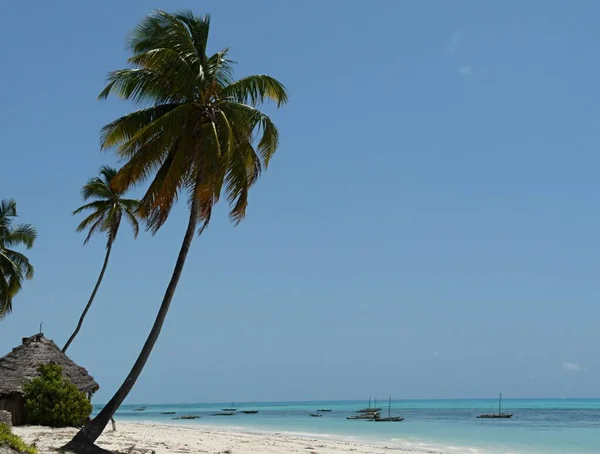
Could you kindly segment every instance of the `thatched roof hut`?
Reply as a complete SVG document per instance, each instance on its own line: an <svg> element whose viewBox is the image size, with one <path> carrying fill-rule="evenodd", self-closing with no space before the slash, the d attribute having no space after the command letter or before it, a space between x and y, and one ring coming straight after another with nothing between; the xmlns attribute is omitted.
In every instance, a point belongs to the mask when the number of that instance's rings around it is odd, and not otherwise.
<svg viewBox="0 0 600 454"><path fill-rule="evenodd" d="M63 367L63 376L84 392L90 397L98 390L99 386L86 370L76 364L63 353L52 340L47 339L41 333L22 340L22 344L0 359L0 410L6 410L11 412L14 425L24 424L25 420L23 392L22 387L27 381L39 375L37 368L40 364L56 363Z"/></svg>

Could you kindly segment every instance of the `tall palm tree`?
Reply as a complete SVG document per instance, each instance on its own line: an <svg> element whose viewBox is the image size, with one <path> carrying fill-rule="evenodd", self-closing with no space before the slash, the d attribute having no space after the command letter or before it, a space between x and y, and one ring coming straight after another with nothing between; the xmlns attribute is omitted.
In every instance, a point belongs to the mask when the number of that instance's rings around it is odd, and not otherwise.
<svg viewBox="0 0 600 454"><path fill-rule="evenodd" d="M278 106L287 102L287 94L283 85L273 78L265 75L256 75L233 81L233 62L227 58L227 49L208 56L206 52L210 21L209 16L197 17L188 12L177 14L155 11L141 22L131 35L130 44L132 55L128 60L131 68L110 72L107 85L99 97L103 99L112 93L146 106L103 127L101 138L102 148L114 148L118 156L126 162L110 184L122 191L147 179L151 180L140 206L140 213L146 220L148 228L154 233L164 224L179 194L186 194L189 206L189 219L175 266L154 324L136 361L124 382L100 413L75 436L68 447L87 446L95 441L136 382L158 338L182 272L195 232L201 232L209 222L213 207L223 192L231 206L230 217L236 225L243 219L247 207L249 191L278 147L278 131L268 116L255 108L269 98Z"/></svg>
<svg viewBox="0 0 600 454"><path fill-rule="evenodd" d="M3 200L0 204L0 320L12 312L12 301L15 295L21 290L23 279L33 279L34 269L25 255L12 249L16 246L23 245L28 249L32 247L37 236L36 229L30 224L22 224L12 225L13 218L17 217L17 208L15 200Z"/></svg>
<svg viewBox="0 0 600 454"><path fill-rule="evenodd" d="M134 239L139 234L139 226L136 214L139 207L139 200L123 198L125 190L117 190L111 186L111 181L117 173L117 169L104 165L100 170L100 176L89 179L82 189L83 201L94 200L76 209L73 213L75 215L85 211L92 211L77 227L77 232L88 231L84 244L88 242L95 233L105 233L107 237L106 252L102 268L89 299L79 319L77 326L61 351L66 352L82 327L84 320L94 300L103 279L109 260L113 245L123 218L125 217L133 229Z"/></svg>

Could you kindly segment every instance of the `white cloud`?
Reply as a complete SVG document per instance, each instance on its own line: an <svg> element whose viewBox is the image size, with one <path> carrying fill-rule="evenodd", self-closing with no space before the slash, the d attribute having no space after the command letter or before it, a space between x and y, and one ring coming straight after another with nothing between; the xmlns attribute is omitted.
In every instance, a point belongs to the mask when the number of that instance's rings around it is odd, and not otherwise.
<svg viewBox="0 0 600 454"><path fill-rule="evenodd" d="M528 380L535 380L536 376L535 378L535 375L531 374L529 374L526 376L530 379Z"/></svg>
<svg viewBox="0 0 600 454"><path fill-rule="evenodd" d="M448 47L448 52L453 53L457 52L460 39L461 35L461 32L457 31L455 31L451 36L450 43Z"/></svg>
<svg viewBox="0 0 600 454"><path fill-rule="evenodd" d="M457 71L458 73L463 76L468 76L472 75L472 69L470 65L464 65L459 67L458 66Z"/></svg>
<svg viewBox="0 0 600 454"><path fill-rule="evenodd" d="M581 365L575 363L564 361L562 364L562 368L567 371L571 371L576 372L582 371L584 369L581 366Z"/></svg>

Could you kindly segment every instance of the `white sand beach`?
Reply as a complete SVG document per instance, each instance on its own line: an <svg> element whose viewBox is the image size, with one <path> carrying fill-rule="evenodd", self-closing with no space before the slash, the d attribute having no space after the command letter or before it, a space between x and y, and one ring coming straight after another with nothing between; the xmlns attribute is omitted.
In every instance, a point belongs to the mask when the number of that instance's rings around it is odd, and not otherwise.
<svg viewBox="0 0 600 454"><path fill-rule="evenodd" d="M189 453L240 454L244 453L265 454L297 453L308 454L335 454L339 453L368 454L391 452L398 454L408 454L409 451L396 449L391 447L321 439L279 433L265 434L237 432L220 429L144 423L118 422L118 431L114 432L109 427L98 441L98 445L106 449L124 453L157 454L176 453L185 454ZM41 454L55 454L55 449L65 444L76 433L76 429L57 429L33 426L14 427L14 432L28 443L35 444ZM428 452L426 451L410 451L411 454Z"/></svg>

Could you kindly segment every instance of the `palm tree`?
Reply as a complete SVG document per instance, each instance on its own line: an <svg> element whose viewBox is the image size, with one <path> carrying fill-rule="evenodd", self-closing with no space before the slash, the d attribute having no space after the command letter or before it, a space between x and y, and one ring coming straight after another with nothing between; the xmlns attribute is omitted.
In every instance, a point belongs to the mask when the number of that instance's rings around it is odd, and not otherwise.
<svg viewBox="0 0 600 454"><path fill-rule="evenodd" d="M75 330L61 351L65 353L81 329L84 320L92 304L103 279L109 260L112 248L118 232L123 216L127 219L133 229L134 239L139 234L139 226L136 216L136 212L139 207L139 200L123 198L124 190L116 190L109 185L117 173L116 169L104 165L100 170L100 176L89 179L82 189L82 196L85 201L95 199L73 211L74 215L87 211L92 211L79 225L76 230L80 232L89 230L84 242L85 245L95 233L106 233L107 238L105 258L99 276L88 301L80 317Z"/></svg>
<svg viewBox="0 0 600 454"><path fill-rule="evenodd" d="M146 220L148 229L155 233L166 221L172 207L180 194L188 196L189 219L175 266L154 324L136 361L122 385L98 415L75 436L68 447L87 446L95 441L136 382L158 338L178 283L195 233L200 232L208 225L213 207L223 192L231 205L230 217L236 225L242 220L246 212L249 191L278 147L278 131L268 116L255 108L269 98L279 107L287 101L286 88L275 79L266 75L256 75L233 81L233 62L227 58L227 48L208 57L206 51L210 21L209 16L197 17L188 12L177 14L155 11L141 22L131 35L130 44L132 55L127 62L133 67L109 73L107 86L98 97L103 99L112 93L145 106L141 109L117 119L103 128L101 138L102 148L113 148L125 164L112 181L114 187L122 190L148 179L152 179L140 204L140 213Z"/></svg>
<svg viewBox="0 0 600 454"><path fill-rule="evenodd" d="M26 256L12 249L16 246L23 245L28 249L32 247L37 236L36 229L30 224L22 224L12 225L13 218L17 217L17 208L15 200L3 200L0 204L0 320L12 312L12 301L14 297L21 289L23 279L33 279L34 269Z"/></svg>

